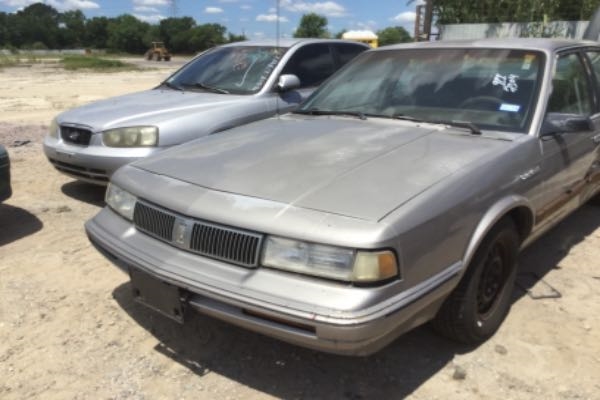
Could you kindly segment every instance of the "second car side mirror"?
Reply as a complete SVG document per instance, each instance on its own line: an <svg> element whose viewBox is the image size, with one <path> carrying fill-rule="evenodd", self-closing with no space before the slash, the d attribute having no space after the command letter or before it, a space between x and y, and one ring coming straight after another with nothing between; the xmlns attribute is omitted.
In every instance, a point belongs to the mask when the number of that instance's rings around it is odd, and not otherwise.
<svg viewBox="0 0 600 400"><path fill-rule="evenodd" d="M575 114L557 113L548 113L545 118L542 125L540 136L547 136L555 134L566 133L588 132L595 129L594 124L589 117Z"/></svg>
<svg viewBox="0 0 600 400"><path fill-rule="evenodd" d="M279 92L283 92L291 90L300 87L300 80L296 75L292 74L284 74L279 77L279 80L276 86Z"/></svg>

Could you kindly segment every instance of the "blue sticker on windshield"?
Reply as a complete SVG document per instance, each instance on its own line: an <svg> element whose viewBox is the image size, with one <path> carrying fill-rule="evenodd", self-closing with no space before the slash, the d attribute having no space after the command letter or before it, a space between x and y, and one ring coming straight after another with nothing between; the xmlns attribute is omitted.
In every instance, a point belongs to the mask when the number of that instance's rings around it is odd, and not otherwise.
<svg viewBox="0 0 600 400"><path fill-rule="evenodd" d="M520 108L520 105L504 103L500 105L499 109L500 111L513 112L519 112Z"/></svg>

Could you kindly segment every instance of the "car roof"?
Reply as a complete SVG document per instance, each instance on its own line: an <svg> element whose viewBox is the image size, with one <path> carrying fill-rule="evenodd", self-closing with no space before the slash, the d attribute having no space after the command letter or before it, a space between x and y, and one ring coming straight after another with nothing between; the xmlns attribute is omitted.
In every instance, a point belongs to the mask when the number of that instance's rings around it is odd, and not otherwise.
<svg viewBox="0 0 600 400"><path fill-rule="evenodd" d="M222 46L224 47L233 46L276 46L288 48L298 44L319 43L347 43L361 45L367 48L370 47L363 43L351 40L333 39L304 38L282 38L280 39L270 39L250 40L230 43Z"/></svg>
<svg viewBox="0 0 600 400"><path fill-rule="evenodd" d="M418 42L380 47L378 50L421 48L503 48L531 50L536 50L552 52L567 48L582 46L599 46L600 42L582 40L547 38L495 38L492 39L456 40L428 42Z"/></svg>

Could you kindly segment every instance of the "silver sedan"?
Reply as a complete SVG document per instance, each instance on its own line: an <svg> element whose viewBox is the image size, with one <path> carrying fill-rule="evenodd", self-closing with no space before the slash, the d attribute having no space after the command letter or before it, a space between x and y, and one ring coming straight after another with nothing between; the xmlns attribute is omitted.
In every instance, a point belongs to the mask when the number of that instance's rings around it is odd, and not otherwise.
<svg viewBox="0 0 600 400"><path fill-rule="evenodd" d="M479 343L494 335L509 311L519 251L600 191L600 85L600 46L592 41L516 40L416 44L380 48L360 55L313 94L295 113L237 128L222 137L212 136L125 167L114 175L107 193L107 207L85 225L91 241L130 275L135 298L172 318L182 320L190 308L282 340L325 351L348 354L370 354L408 330L430 320L438 332L460 342Z"/></svg>
<svg viewBox="0 0 600 400"><path fill-rule="evenodd" d="M44 141L44 150L48 159L57 170L82 181L105 185L112 174L118 167L170 147L199 137L216 133L293 109L323 81L352 58L368 48L365 44L347 41L312 39L288 39L279 41L239 42L214 48L199 55L154 89L99 101L64 112L52 121L49 134Z"/></svg>

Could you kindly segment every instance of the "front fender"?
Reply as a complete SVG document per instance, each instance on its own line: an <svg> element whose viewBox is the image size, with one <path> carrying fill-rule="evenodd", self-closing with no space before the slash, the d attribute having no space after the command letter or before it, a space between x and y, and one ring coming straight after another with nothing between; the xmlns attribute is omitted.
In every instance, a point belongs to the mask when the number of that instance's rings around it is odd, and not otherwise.
<svg viewBox="0 0 600 400"><path fill-rule="evenodd" d="M534 215L530 202L523 196L513 194L505 197L493 204L483 216L472 234L465 252L463 256L463 265L468 266L474 256L476 251L487 234L499 220L509 215L525 215L524 221L515 221L522 239L526 238L532 228Z"/></svg>

